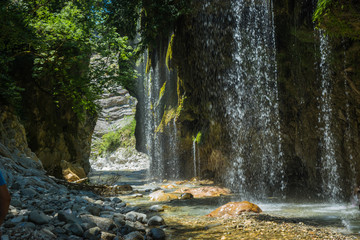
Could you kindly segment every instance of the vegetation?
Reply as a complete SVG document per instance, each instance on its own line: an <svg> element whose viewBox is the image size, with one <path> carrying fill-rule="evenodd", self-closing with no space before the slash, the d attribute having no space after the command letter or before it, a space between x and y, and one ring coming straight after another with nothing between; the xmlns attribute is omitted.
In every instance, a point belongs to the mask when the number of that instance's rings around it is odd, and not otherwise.
<svg viewBox="0 0 360 240"><path fill-rule="evenodd" d="M112 132L110 132L102 136L102 137L99 141L95 142L93 148L93 152L95 152L97 156L101 156L107 153L111 153L115 151L119 148L121 147L123 148L127 148L131 147L135 148L135 130L136 122L134 118L130 123L126 125L122 128Z"/></svg>
<svg viewBox="0 0 360 240"><path fill-rule="evenodd" d="M23 79L18 79L15 73L20 70L19 61L27 60L32 66L30 74L34 83L45 92L53 96L54 101L59 106L70 102L74 111L80 114L85 110L95 112L96 108L95 101L105 89L132 81L136 76L131 60L133 53L132 49L128 44L127 37L121 37L115 27L107 24L107 18L106 2L99 0L80 0L76 1L68 0L3 0L0 9L0 29L2 33L0 37L0 101L11 105L19 98L21 90L19 82Z"/></svg>
<svg viewBox="0 0 360 240"><path fill-rule="evenodd" d="M137 32L139 33L141 38L140 45L140 49L146 49L146 47L156 47L158 43L158 39L165 36L169 36L173 32L175 23L182 15L186 14L190 11L190 7L189 1L183 0L159 0L155 1L151 0L112 0L108 5L107 9L109 9L109 23L110 23L117 28L119 33L128 36L132 39L135 39Z"/></svg>
<svg viewBox="0 0 360 240"><path fill-rule="evenodd" d="M360 39L360 3L357 1L347 1L343 0L339 1L329 0L319 0L316 10L314 13L313 18L314 22L316 22L318 27L326 30L329 35L337 37L346 37L354 39Z"/></svg>

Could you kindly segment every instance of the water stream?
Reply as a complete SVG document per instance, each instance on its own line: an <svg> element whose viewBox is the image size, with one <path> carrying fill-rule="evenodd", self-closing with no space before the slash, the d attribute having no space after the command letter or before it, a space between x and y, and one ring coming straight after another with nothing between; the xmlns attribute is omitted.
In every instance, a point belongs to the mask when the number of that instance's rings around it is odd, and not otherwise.
<svg viewBox="0 0 360 240"><path fill-rule="evenodd" d="M223 92L228 96L224 104L227 110L225 118L229 127L229 134L232 141L232 164L229 169L230 175L228 182L232 189L237 189L241 193L247 195L255 195L260 198L278 191L278 195L285 186L283 178L283 164L281 156L281 145L276 74L275 47L272 1L261 2L252 0L250 1L233 1L234 14L236 21L236 27L234 31L234 39L236 43L236 50L233 56L235 64L232 70L230 70L229 77L225 79Z"/></svg>

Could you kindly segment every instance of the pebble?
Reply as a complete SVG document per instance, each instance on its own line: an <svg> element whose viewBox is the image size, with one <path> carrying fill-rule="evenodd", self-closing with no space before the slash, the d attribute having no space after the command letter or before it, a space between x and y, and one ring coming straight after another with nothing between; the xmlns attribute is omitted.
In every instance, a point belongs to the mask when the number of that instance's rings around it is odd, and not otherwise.
<svg viewBox="0 0 360 240"><path fill-rule="evenodd" d="M83 239L96 240L100 239L109 240L123 239L132 240L138 240L148 239L146 233L152 230L147 229L148 217L139 207L133 206L129 206L118 197L111 197L105 198L88 191L74 190L69 190L63 186L57 184L50 178L44 175L43 176L36 172L37 176L31 176L31 170L27 175L15 178L22 184L13 184L9 186L9 190L12 196L9 212L2 227L2 235L1 240L40 239L79 240ZM155 221L154 218L149 222L156 225L159 220ZM155 234L159 230L153 230ZM135 193L138 198L140 194ZM36 178L35 182L32 178Z"/></svg>

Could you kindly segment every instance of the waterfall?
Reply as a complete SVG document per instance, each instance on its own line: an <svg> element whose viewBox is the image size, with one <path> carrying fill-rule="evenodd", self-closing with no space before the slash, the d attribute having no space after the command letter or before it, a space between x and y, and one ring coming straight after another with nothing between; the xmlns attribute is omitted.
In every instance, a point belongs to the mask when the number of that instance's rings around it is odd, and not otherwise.
<svg viewBox="0 0 360 240"><path fill-rule="evenodd" d="M165 63L165 56L163 56L163 49L161 47L154 52L151 61L148 57L149 53L144 53L144 59L148 59L147 68L147 72L143 71L143 76L142 78L143 84L138 84L143 88L138 91L144 94L142 113L144 111L143 122L144 126L143 135L145 139L146 152L150 158L150 168L148 173L149 177L156 180L169 179L176 179L180 177L180 173L178 149L178 137L175 114L171 116L172 121L168 121L169 110L172 106L168 96L166 92L171 92L171 88L174 88L174 78L177 74L168 69ZM169 46L164 41L163 45Z"/></svg>
<svg viewBox="0 0 360 240"><path fill-rule="evenodd" d="M156 104L158 100L158 93L160 90L160 82L158 65L154 68L150 68L148 73L144 77L145 79L144 92L146 95L144 100L145 104L145 137L146 149L151 161L150 164L150 170L149 174L152 176L156 176L156 178L162 179L164 176L164 166L161 151L160 141L159 136L155 131L157 127L161 121L161 115L160 108Z"/></svg>
<svg viewBox="0 0 360 240"><path fill-rule="evenodd" d="M276 69L274 27L272 7L272 1L240 0L234 1L233 6L236 23L234 34L234 39L236 43L236 50L233 55L234 66L229 73L229 77L224 80L224 91L227 97L225 102L226 110L226 118L229 129L229 134L232 144L232 162L230 168L229 186L247 196L252 195L258 198L265 197L282 191L285 187L283 176L283 164L281 156L281 146Z"/></svg>
<svg viewBox="0 0 360 240"><path fill-rule="evenodd" d="M193 163L194 173L194 177L198 176L197 175L197 160L195 159L197 159L196 155L197 157L196 152L196 138L194 138L193 141Z"/></svg>
<svg viewBox="0 0 360 240"><path fill-rule="evenodd" d="M334 151L335 144L331 126L332 120L332 101L331 96L332 92L331 77L331 72L329 64L329 59L331 52L329 43L327 37L322 30L319 30L320 42L320 48L321 60L320 64L321 82L322 92L320 102L320 109L319 122L323 125L322 132L323 133L322 146L321 162L322 166L321 171L324 192L325 196L329 197L335 201L339 195L340 191L339 187L339 181L338 166L335 155L335 149Z"/></svg>

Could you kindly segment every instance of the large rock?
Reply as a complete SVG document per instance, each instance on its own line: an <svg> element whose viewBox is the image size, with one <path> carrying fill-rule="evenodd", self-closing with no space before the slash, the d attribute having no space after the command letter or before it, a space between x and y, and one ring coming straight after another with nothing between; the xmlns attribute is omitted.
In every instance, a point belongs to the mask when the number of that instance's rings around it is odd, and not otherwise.
<svg viewBox="0 0 360 240"><path fill-rule="evenodd" d="M175 199L179 198L177 197L179 196L170 193L166 193L162 190L159 190L154 192L149 195L150 199L150 201L169 201Z"/></svg>
<svg viewBox="0 0 360 240"><path fill-rule="evenodd" d="M61 163L62 173L64 178L69 182L78 182L85 181L86 177L86 174L84 168L79 165L81 164L73 164L68 162L64 160L62 160Z"/></svg>
<svg viewBox="0 0 360 240"><path fill-rule="evenodd" d="M194 198L212 197L216 197L224 195L228 195L231 193L229 189L215 186L207 186L203 187L195 188L188 189L190 188L183 188L176 191L174 192L181 193L188 193L192 194Z"/></svg>
<svg viewBox="0 0 360 240"><path fill-rule="evenodd" d="M240 202L230 202L218 208L206 216L213 217L224 217L237 216L244 212L248 212L261 213L262 211L258 206L254 204L247 201L244 201Z"/></svg>

